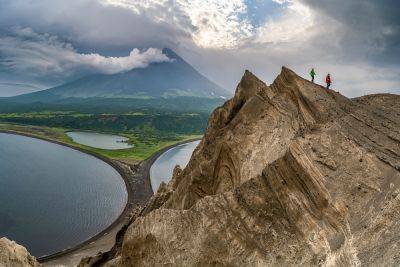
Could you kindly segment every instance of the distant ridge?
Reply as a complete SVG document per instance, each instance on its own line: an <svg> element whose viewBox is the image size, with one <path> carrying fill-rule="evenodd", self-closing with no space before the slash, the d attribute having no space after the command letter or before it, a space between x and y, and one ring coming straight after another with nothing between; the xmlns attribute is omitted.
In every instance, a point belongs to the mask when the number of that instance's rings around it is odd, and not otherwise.
<svg viewBox="0 0 400 267"><path fill-rule="evenodd" d="M42 91L26 94L10 98L10 100L17 102L50 102L67 98L129 98L140 99L186 97L219 98L225 98L230 97L230 93L211 81L201 74L172 50L165 47L162 52L172 60L168 62L154 63L145 68L138 68L125 72L110 75L100 74L90 75L68 83Z"/></svg>

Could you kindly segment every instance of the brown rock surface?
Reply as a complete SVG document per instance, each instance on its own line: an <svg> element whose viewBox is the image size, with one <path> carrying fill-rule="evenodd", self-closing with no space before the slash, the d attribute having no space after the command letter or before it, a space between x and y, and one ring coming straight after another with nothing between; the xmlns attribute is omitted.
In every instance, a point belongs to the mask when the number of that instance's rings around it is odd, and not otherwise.
<svg viewBox="0 0 400 267"><path fill-rule="evenodd" d="M83 260L79 266L210 266L320 265L329 266L400 266L400 96L385 94L350 99L300 78L290 70L284 68L272 85L268 86L247 71L238 86L235 96L211 115L205 136L194 152L188 166L183 170L177 167L169 184L162 184L145 208L136 210L130 221L117 235L117 242L111 251ZM0 241L0 266L38 266L38 262L24 248L2 237Z"/></svg>
<svg viewBox="0 0 400 267"><path fill-rule="evenodd" d="M183 170L177 167L169 184L162 184L145 208L136 210L130 221L117 235L117 242L111 251L83 260L79 266L263 266L312 265L335 266L400 266L400 96L387 94L373 95L351 99L300 78L286 67L269 87L247 71L238 85L235 96L212 113L204 138L194 152L188 166ZM0 241L0 266L38 266L36 260L22 247L2 237Z"/></svg>
<svg viewBox="0 0 400 267"><path fill-rule="evenodd" d="M162 265L185 266L222 265L242 266L287 265L337 265L341 266L364 265L400 265L400 97L396 95L374 95L351 99L304 80L288 69L284 68L272 85L268 86L247 71L238 86L235 96L212 114L205 136L194 152L188 166L182 171L177 169L170 185L163 185L139 216L134 219L125 233L122 246L106 266L158 266Z"/></svg>
<svg viewBox="0 0 400 267"><path fill-rule="evenodd" d="M7 240L9 239L2 237L4 238L0 238L0 267L36 267L40 266L40 265L33 256L30 255L25 248L19 245L13 241Z"/></svg>

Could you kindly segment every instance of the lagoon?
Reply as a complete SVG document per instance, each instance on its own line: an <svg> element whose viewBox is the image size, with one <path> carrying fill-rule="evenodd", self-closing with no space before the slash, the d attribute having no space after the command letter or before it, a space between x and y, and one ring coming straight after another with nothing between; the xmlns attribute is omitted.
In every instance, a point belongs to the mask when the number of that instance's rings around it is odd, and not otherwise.
<svg viewBox="0 0 400 267"><path fill-rule="evenodd" d="M154 192L156 192L161 182L168 183L172 177L173 171L176 165L180 165L182 169L186 167L194 150L201 141L195 141L188 143L184 144L174 147L170 149L164 153L155 161L150 170L150 176L152 188Z"/></svg>
<svg viewBox="0 0 400 267"><path fill-rule="evenodd" d="M26 247L33 255L38 257L51 254L74 246L94 236L106 228L117 219L126 206L128 196L125 184L122 178L116 170L106 163L94 157L71 148L24 136L0 133L0 237L5 236Z"/></svg>
<svg viewBox="0 0 400 267"><path fill-rule="evenodd" d="M91 132L77 132L67 132L66 134L73 139L74 142L88 146L96 148L111 150L126 149L134 147L126 141L130 140L125 137L116 135L106 134Z"/></svg>

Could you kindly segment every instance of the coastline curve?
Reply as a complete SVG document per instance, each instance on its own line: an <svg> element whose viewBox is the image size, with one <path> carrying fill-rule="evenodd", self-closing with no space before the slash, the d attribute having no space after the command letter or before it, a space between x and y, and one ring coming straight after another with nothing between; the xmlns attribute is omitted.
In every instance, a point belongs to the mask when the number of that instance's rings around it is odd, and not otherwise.
<svg viewBox="0 0 400 267"><path fill-rule="evenodd" d="M118 172L124 182L127 193L127 201L123 210L119 216L111 224L101 231L95 235L74 246L49 255L39 257L36 259L40 262L44 262L66 254L71 253L93 242L97 239L110 231L110 230L123 221L126 216L129 215L129 211L132 209L131 205L133 198L133 192L132 188L129 184L128 176L121 166L116 162L106 157L92 151L87 150L83 148L75 146L55 140L49 138L45 138L32 134L9 130L0 130L0 133L13 134L27 137L34 138L59 145L70 148L83 153L87 154L96 158L104 162L109 165Z"/></svg>
<svg viewBox="0 0 400 267"><path fill-rule="evenodd" d="M142 189L146 192L144 198L146 199L141 202L146 202L154 193L154 192L151 186L150 177L150 168L161 155L167 151L177 146L195 141L201 140L201 138L194 138L179 142L163 148L156 152L147 159L141 162L138 171L137 169L138 174L144 182L144 188L137 188L130 182L130 178L128 174L120 164L119 162L111 159L92 151L76 146L56 140L24 132L1 129L0 133L13 134L38 139L70 148L92 156L108 164L118 172L124 182L127 193L127 202L122 212L116 220L103 230L86 240L74 246L46 256L38 257L37 259L40 263L44 263L74 254L75 252L88 246L94 243L113 230L122 225L129 219L130 214L139 203L135 197L135 194Z"/></svg>

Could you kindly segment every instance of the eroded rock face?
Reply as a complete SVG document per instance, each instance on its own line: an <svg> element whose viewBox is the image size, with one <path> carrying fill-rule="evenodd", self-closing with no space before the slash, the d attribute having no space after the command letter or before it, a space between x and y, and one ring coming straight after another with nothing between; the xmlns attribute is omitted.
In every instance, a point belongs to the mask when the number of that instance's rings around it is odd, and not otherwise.
<svg viewBox="0 0 400 267"><path fill-rule="evenodd" d="M170 265L179 266L230 265L234 266L301 265L351 266L360 265L400 265L400 97L395 95L374 95L351 100L335 92L304 80L288 69L284 68L272 85L268 86L247 71L238 86L235 96L212 114L205 136L194 152L188 166L182 171L177 169L170 184L162 186L140 215L132 221L125 234L122 247L106 265L111 266L151 266Z"/></svg>
<svg viewBox="0 0 400 267"><path fill-rule="evenodd" d="M0 238L0 267L36 267L40 266L40 265L33 256L30 255L25 248L19 245L13 241L7 240L9 239L2 237L4 238Z"/></svg>

